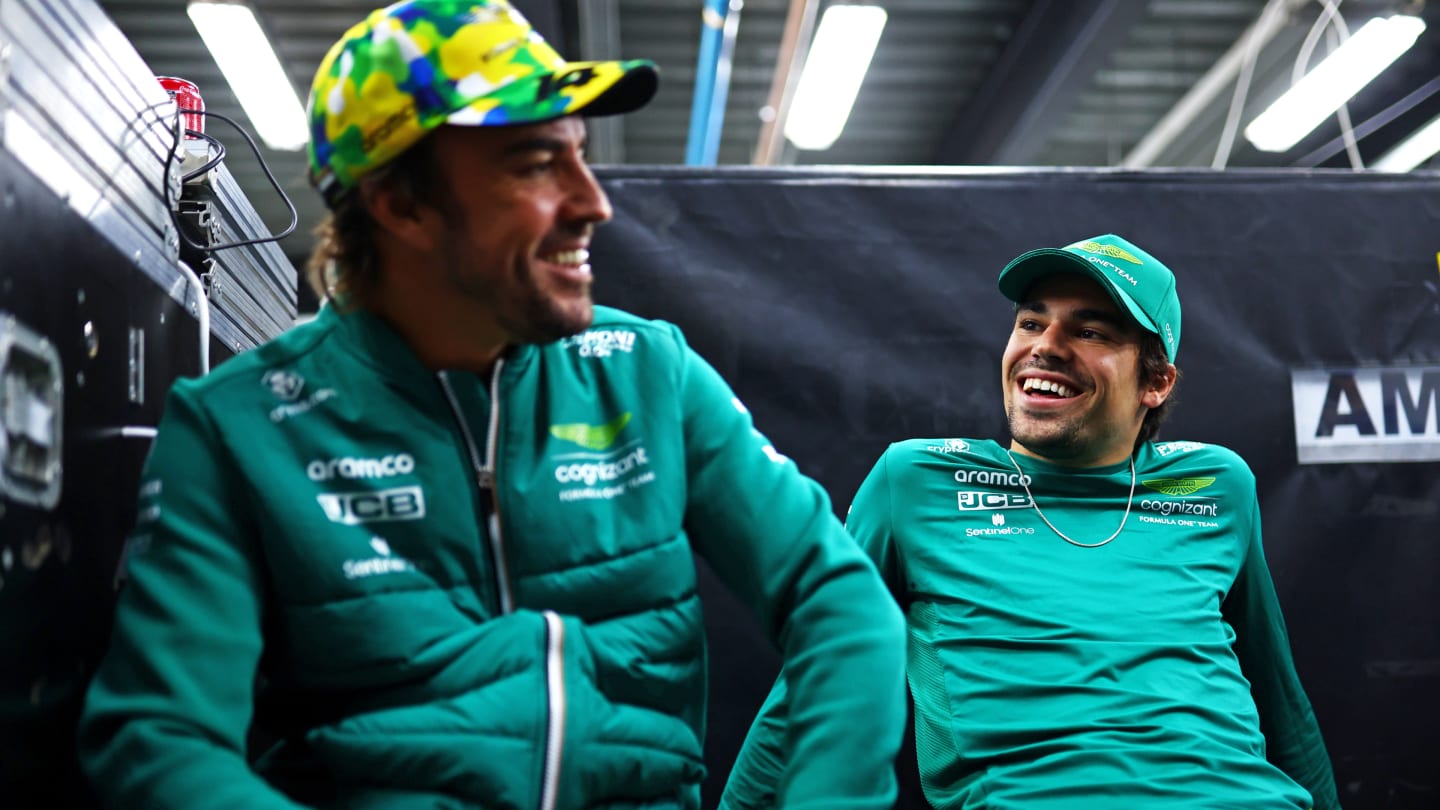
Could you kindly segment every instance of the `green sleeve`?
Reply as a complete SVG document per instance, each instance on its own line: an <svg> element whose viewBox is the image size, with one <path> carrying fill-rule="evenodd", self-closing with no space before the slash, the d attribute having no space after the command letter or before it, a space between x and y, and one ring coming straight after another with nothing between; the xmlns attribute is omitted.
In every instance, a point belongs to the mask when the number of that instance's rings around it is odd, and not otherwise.
<svg viewBox="0 0 1440 810"><path fill-rule="evenodd" d="M905 720L903 627L900 615L874 569L832 513L826 493L754 429L748 412L708 363L682 345L683 367L677 382L684 421L688 484L686 528L695 546L726 585L757 612L762 625L783 656L788 709L783 745L785 768L775 787L776 804L789 810L842 810L891 807L898 791L892 764L900 745Z"/></svg>
<svg viewBox="0 0 1440 810"><path fill-rule="evenodd" d="M1340 806L1331 764L1315 715L1295 670L1284 620L1263 553L1258 502L1252 509L1247 553L1236 580L1223 605L1224 616L1236 633L1235 649L1243 673L1250 681L1269 760L1311 793L1316 810L1339 810Z"/></svg>
<svg viewBox="0 0 1440 810"><path fill-rule="evenodd" d="M775 789L785 770L784 738L786 733L788 705L783 670L751 727L727 783L719 810L761 810L775 807ZM887 457L883 454L856 494L848 514L846 526L870 557L893 592L899 592L898 557L890 533L890 505Z"/></svg>
<svg viewBox="0 0 1440 810"><path fill-rule="evenodd" d="M786 770L784 743L787 727L787 706L785 678L783 670L754 720L728 778L717 810L763 810L776 807L776 789Z"/></svg>
<svg viewBox="0 0 1440 810"><path fill-rule="evenodd" d="M261 648L261 602L263 585L240 483L224 465L225 455L209 417L190 398L183 383L173 391L144 472L137 524L129 540L128 581L121 591L110 649L89 689L79 731L79 751L88 776L108 807L156 810L210 808L297 808L267 785L247 766L245 740L252 713L254 679Z"/></svg>
<svg viewBox="0 0 1440 810"><path fill-rule="evenodd" d="M889 450L878 460L854 497L846 521L846 528L875 565L897 603L904 606L907 602L899 549L894 538L892 516L891 481L888 468Z"/></svg>

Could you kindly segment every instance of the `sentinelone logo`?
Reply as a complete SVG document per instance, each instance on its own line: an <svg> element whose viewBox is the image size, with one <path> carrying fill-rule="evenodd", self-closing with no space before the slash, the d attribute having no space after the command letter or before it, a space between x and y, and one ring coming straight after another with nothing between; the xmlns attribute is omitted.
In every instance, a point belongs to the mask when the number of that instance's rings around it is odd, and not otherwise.
<svg viewBox="0 0 1440 810"><path fill-rule="evenodd" d="M1325 463L1431 461L1440 460L1440 366L1407 366L1349 369L1291 371L1298 462L1304 464Z"/></svg>

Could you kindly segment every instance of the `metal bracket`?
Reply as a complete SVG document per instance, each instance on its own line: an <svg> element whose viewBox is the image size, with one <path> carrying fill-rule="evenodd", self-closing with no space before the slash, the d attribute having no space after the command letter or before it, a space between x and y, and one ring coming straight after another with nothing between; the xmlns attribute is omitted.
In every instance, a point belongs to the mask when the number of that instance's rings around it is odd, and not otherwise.
<svg viewBox="0 0 1440 810"><path fill-rule="evenodd" d="M203 285L206 296L212 304L224 301L226 284L222 266L212 258L206 257L202 263L200 269L200 279Z"/></svg>
<svg viewBox="0 0 1440 810"><path fill-rule="evenodd" d="M187 230L195 241L208 246L219 243L221 234L219 221L215 218L215 209L209 202L189 199L183 199L179 202L178 209L182 222L187 226Z"/></svg>
<svg viewBox="0 0 1440 810"><path fill-rule="evenodd" d="M63 408L64 377L59 353L51 342L7 313L0 312L0 496L45 509L53 509L59 501L62 481Z"/></svg>
<svg viewBox="0 0 1440 810"><path fill-rule="evenodd" d="M226 289L225 278L218 265L212 272L206 275L205 279L207 282L207 296L210 300L212 304L217 303L223 303L226 299Z"/></svg>
<svg viewBox="0 0 1440 810"><path fill-rule="evenodd" d="M181 163L180 170L182 178L207 163L212 158L211 148L207 142L187 138L180 148ZM212 170L189 180L185 186L196 186L210 183L214 170Z"/></svg>
<svg viewBox="0 0 1440 810"><path fill-rule="evenodd" d="M180 253L180 243L178 231L171 220L168 216L163 228L162 236L165 248L165 258L172 263L178 260Z"/></svg>

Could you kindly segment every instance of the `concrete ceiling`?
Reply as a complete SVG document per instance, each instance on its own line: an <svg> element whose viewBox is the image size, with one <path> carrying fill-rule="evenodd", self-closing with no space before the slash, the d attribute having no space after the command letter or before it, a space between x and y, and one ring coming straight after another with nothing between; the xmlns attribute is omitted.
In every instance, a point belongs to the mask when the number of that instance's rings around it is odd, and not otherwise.
<svg viewBox="0 0 1440 810"><path fill-rule="evenodd" d="M868 165L1206 166L1214 163L1245 49L1236 44L1257 22L1266 0L876 0L888 11L888 22L846 131L829 151L801 152L782 142L773 162L783 165L851 164ZM601 163L672 164L684 163L702 25L703 0L514 0L548 38L570 58L647 57L661 65L661 91L645 110L592 127L593 155ZM1404 6L1422 12L1430 26L1411 52L1356 98L1350 108L1361 158L1369 162L1440 111L1440 6L1395 0L1351 0L1338 5L1352 31L1372 15ZM747 165L754 160L790 13L807 0L747 0L740 9L718 163ZM185 14L186 0L100 0L103 7L156 74L184 77L198 84L208 108L250 125ZM371 0L252 0L302 100L321 57L340 33L374 7ZM1316 0L1273 0L1281 10L1269 27L1273 35L1256 53L1240 122L1248 122L1289 84L1298 48L1324 7ZM1333 119L1286 154L1261 153L1237 136L1223 164L1231 167L1350 166ZM304 180L304 154L263 150L264 157L300 210L300 229L280 244L297 264L306 253L323 208ZM220 123L206 129L229 144L227 165L267 223L279 229L287 217L242 140ZM818 12L829 2L812 0Z"/></svg>

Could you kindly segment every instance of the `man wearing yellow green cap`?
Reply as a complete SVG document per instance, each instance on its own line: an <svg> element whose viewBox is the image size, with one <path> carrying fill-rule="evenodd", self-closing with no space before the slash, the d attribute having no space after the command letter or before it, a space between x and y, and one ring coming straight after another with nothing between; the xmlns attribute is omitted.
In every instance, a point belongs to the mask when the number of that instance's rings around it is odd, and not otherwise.
<svg viewBox="0 0 1440 810"><path fill-rule="evenodd" d="M760 618L790 669L796 759L778 789L787 808L887 808L896 794L891 764L903 727L903 621L873 567L833 515L825 493L755 429L745 408L674 326L591 305L588 242L611 208L584 160L584 114L622 113L646 103L657 86L650 62L565 63L504 0L412 0L377 11L346 34L323 61L310 98L312 178L333 211L312 266L327 304L313 321L172 391L147 467L111 649L88 695L79 738L85 769L109 806L120 808L465 808L501 810L698 808L705 769L706 649L692 553L697 551Z"/></svg>
<svg viewBox="0 0 1440 810"><path fill-rule="evenodd" d="M1163 263L1122 237L1108 234L1018 256L999 276L1000 291L1016 305L1013 327L1000 364L1010 444L970 438L918 439L891 444L854 497L846 525L877 564L908 619L908 672L921 785L928 803L943 810L1150 810L1154 808L1336 809L1339 805L1330 762L1311 707L1295 671L1281 613L1263 554L1255 478L1243 460L1227 448L1195 442L1155 440L1173 398L1182 316L1174 276ZM769 793L790 753L785 743L788 680L783 675L738 760L721 806L730 809L785 806Z"/></svg>

